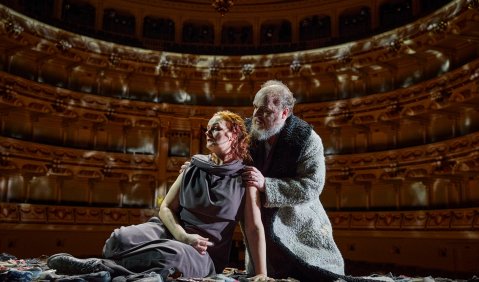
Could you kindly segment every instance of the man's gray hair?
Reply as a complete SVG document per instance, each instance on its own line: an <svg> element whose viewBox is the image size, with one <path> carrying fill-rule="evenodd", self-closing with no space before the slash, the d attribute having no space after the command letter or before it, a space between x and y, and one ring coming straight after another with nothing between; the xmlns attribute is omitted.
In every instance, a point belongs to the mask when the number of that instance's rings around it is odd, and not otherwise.
<svg viewBox="0 0 479 282"><path fill-rule="evenodd" d="M277 106L281 106L281 108L289 108L289 115L292 114L296 99L294 98L293 94L289 88L282 82L278 80L269 80L262 84L260 89L256 95L256 97L262 97L266 95L273 99L274 104Z"/></svg>

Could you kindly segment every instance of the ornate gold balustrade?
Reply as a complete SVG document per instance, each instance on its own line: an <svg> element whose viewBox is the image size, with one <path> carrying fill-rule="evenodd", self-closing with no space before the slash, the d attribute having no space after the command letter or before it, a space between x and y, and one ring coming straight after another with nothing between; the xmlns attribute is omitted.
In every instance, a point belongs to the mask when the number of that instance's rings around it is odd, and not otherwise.
<svg viewBox="0 0 479 282"><path fill-rule="evenodd" d="M469 277L477 272L477 260L479 252L478 242L479 238L479 211L476 207L463 209L418 210L414 211L328 212L330 218L334 228L334 236L343 255L354 265L353 261L364 261L381 266L383 271L389 271L397 266L401 269L409 269L421 275L427 275L433 273L448 273L450 277ZM368 268L368 264L362 264L362 267Z"/></svg>
<svg viewBox="0 0 479 282"><path fill-rule="evenodd" d="M92 149L154 154L157 149L155 145L162 136L166 136L170 130L179 130L190 131L202 125L219 107L161 104L88 95L73 91L55 88L51 86L33 82L5 73L0 73L2 111L3 131L13 131L27 139L40 141L44 138L54 141L58 144L74 144L86 146ZM479 64L476 60L456 70L445 74L435 79L406 88L381 94L335 102L313 103L303 103L296 105L296 114L313 124L316 130L322 137L328 154L351 153L390 149L423 144L445 140L476 131L479 126L477 77ZM248 107L226 107L244 116L249 116L252 108ZM94 141L74 140L89 134ZM123 144L112 144L111 138L123 140ZM81 134L73 129L70 125L83 129ZM13 125L24 118L22 127ZM15 128L9 128L9 124Z"/></svg>
<svg viewBox="0 0 479 282"><path fill-rule="evenodd" d="M343 157L329 157L327 163L329 175L329 181L333 183L336 182L374 182L384 180L397 180L442 177L465 176L477 174L478 157L479 153L476 147L471 148L466 146L477 146L479 141L476 133L474 136L468 136L462 137L457 140L447 142L447 144L419 146L419 147L393 151L386 153L373 153L366 155L362 154L351 156L347 160ZM456 148L465 146L463 150Z"/></svg>
<svg viewBox="0 0 479 282"><path fill-rule="evenodd" d="M296 113L315 125L324 142L328 156L328 182L337 189L326 189L324 196L325 206L336 209L363 208L401 208L417 194L407 192L417 189L431 196L436 192L426 192L438 186L450 192L438 192L444 199L444 194L451 194L452 200L434 200L434 195L423 201L418 206L439 205L468 205L477 196L470 187L474 185L474 172L477 165L475 150L457 153L445 148L469 146L475 148L479 116L477 112L477 61L473 61L463 67L430 81L388 93L341 101L310 104L298 104ZM79 151L76 155L91 155L123 159L132 163L135 158L146 158L151 166L139 172L130 166L121 167L113 162L100 162L86 169L80 162L52 157L37 165L24 161L17 165L13 171L20 170L31 174L46 175L80 176L86 179L103 178L108 171L107 179L115 179L112 185L132 189L131 179L148 183L142 191L155 191L155 197L163 195L167 188L167 183L176 176L179 167L186 157L169 156L169 150L174 143L169 137L176 132L183 134L190 154L201 152L201 133L206 121L218 108L142 102L89 95L34 82L2 72L0 79L2 87L2 131L13 137L33 142L23 146L45 151L46 147L37 143L53 143L60 147L51 147L61 152L71 147L91 149L96 152ZM353 152L380 150L374 153L338 155L334 152L348 152L346 142L350 139L356 140ZM116 195L122 195L118 190L107 190L112 196L102 200L110 205L121 205L122 201L116 200ZM81 201L89 203L102 202L91 198L95 193L81 193ZM245 117L251 111L250 107L231 107ZM154 206L154 198L142 198L139 205ZM79 185L86 191L96 186L95 182L85 182ZM18 192L17 199L32 199L24 192ZM395 155L409 155L412 161L394 158ZM40 199L58 201L58 197L49 195ZM411 131L414 143L402 136ZM11 144L22 144L16 140L10 140L7 148L15 148ZM52 195L65 188L61 184L59 189L50 189ZM384 149L395 149L382 153L380 144L388 144ZM439 173L442 179L438 185L434 179ZM355 137L358 128L366 133ZM436 152L428 155L421 155L416 152ZM451 120L438 122L438 116ZM370 189L371 183L383 183ZM160 189L146 188L159 184ZM378 200L384 192L386 200ZM380 139L381 135L388 137L386 141ZM117 155L109 153L105 151L116 151ZM390 129L380 128L381 123ZM51 167L57 167L52 175ZM401 146L410 148L398 150ZM358 163L367 164L361 168ZM456 188L462 185L467 188Z"/></svg>
<svg viewBox="0 0 479 282"><path fill-rule="evenodd" d="M14 224L47 224L70 225L76 224L81 225L98 225L98 229L102 225L108 225L107 228L112 231L112 226L136 224L144 222L153 216L157 215L158 211L154 209L113 208L78 206L57 206L47 205L29 204L1 203L0 206L1 211L0 216L0 222Z"/></svg>
<svg viewBox="0 0 479 282"><path fill-rule="evenodd" d="M466 1L457 1L445 8L410 25L369 39L324 49L264 56L204 56L148 51L107 43L58 30L19 15L5 8L0 8L0 127L0 248L22 257L68 250L78 256L99 255L102 244L114 227L141 222L152 215L177 173L180 165L192 154L204 152L202 132L209 117L219 109L230 109L245 117L251 115L251 100L259 85L269 78L284 80L297 95L299 102L294 113L314 125L324 142L327 160L327 182L321 197L334 225L335 237L345 257L350 260L426 267L457 272L471 272L477 269L478 253L479 151L478 68L479 13L477 9L466 9ZM44 245L38 246L31 241L32 231ZM177 150L172 148L180 143L184 146Z"/></svg>
<svg viewBox="0 0 479 282"><path fill-rule="evenodd" d="M390 123L402 118L411 118L431 115L435 112L451 112L460 111L469 105L473 109L478 101L479 83L479 60L476 59L455 70L445 73L438 77L424 82L418 83L406 88L399 88L388 92L356 98L346 99L333 102L299 104L296 113L309 121L321 127L339 127L349 125L355 125L359 126L380 123Z"/></svg>
<svg viewBox="0 0 479 282"><path fill-rule="evenodd" d="M347 209L396 210L465 207L476 206L479 199L479 193L477 193L479 156L479 137L478 132L438 143L387 151L348 155L327 156L327 183L322 195L324 205L331 209L343 210Z"/></svg>
<svg viewBox="0 0 479 282"><path fill-rule="evenodd" d="M337 212L333 211L329 212L329 216L335 230L350 230L389 231L420 231L424 232L447 231L453 232L456 231L473 231L479 229L479 208L468 208L466 209L448 209L434 210L402 211L342 212ZM471 234L470 239L479 239L479 234ZM458 234L457 238L461 238L463 234Z"/></svg>
<svg viewBox="0 0 479 282"><path fill-rule="evenodd" d="M156 180L158 168L154 155L132 154L125 154L109 152L85 150L32 143L4 137L0 137L0 142L2 150L2 168L3 172L10 171L22 171L29 173L42 175L65 176L67 177L72 176L94 179L108 177L112 177L129 180L140 179L146 179L150 181Z"/></svg>
<svg viewBox="0 0 479 282"><path fill-rule="evenodd" d="M67 250L79 256L92 256L99 257L104 243L114 228L124 225L136 224L141 223L156 215L158 211L154 209L112 208L84 206L70 206L9 203L0 203L0 234L2 238L0 245L3 251L22 257L37 257ZM32 234L36 236L32 241Z"/></svg>
<svg viewBox="0 0 479 282"><path fill-rule="evenodd" d="M165 192L161 187L161 182L159 178L160 169L157 159L152 155L125 154L106 152L90 151L31 143L4 137L0 137L0 154L1 158L0 177L3 181L0 189L2 202L40 202L53 204L64 203L74 203L86 205L101 205L121 207L128 206L153 207L157 205L157 199L161 199ZM176 174L178 169L174 168Z"/></svg>
<svg viewBox="0 0 479 282"><path fill-rule="evenodd" d="M3 16L0 48L3 54L0 61L3 70L37 81L82 92L118 98L182 104L189 103L204 105L242 106L250 104L252 96L261 83L270 78L280 79L289 84L302 102L315 102L360 97L376 93L381 93L408 86L430 79L461 66L477 57L478 53L475 43L479 37L476 31L479 25L479 17L476 9L468 9L465 1L458 1L413 24L372 38L333 47L294 53L248 56L207 56L149 51L111 44L55 29L19 15L4 7L0 12Z"/></svg>
<svg viewBox="0 0 479 282"><path fill-rule="evenodd" d="M2 201L65 203L73 202L87 204L122 206L140 206L155 207L156 201L167 193L163 184L175 178L179 167L186 159L181 157L159 157L151 155L125 154L84 150L37 144L9 138L0 137L2 184ZM328 156L326 161L327 167L327 184L322 196L324 205L329 208L341 210L354 209L397 209L443 207L461 207L474 205L479 199L479 194L474 187L478 184L479 150L479 133L474 133L439 143L388 151L363 154ZM161 158L166 163L158 163Z"/></svg>
<svg viewBox="0 0 479 282"><path fill-rule="evenodd" d="M397 264L403 267L430 269L434 270L440 268L442 272L453 273L457 276L473 273L477 270L476 260L478 248L479 210L475 208L461 209L416 211L328 212L334 228L334 236L344 256L350 260L364 261L365 252L369 254L367 262L385 265L389 271ZM149 209L104 208L79 206L61 206L3 203L0 206L0 233L2 237L1 245L4 251L31 256L44 255L43 251L58 252L68 250L78 256L100 256L102 244L116 226L140 223L157 214L157 210ZM31 240L31 232L35 233L36 240ZM38 247L38 240L42 241L43 248ZM236 240L241 241L241 235L237 233ZM87 239L90 244L83 244Z"/></svg>

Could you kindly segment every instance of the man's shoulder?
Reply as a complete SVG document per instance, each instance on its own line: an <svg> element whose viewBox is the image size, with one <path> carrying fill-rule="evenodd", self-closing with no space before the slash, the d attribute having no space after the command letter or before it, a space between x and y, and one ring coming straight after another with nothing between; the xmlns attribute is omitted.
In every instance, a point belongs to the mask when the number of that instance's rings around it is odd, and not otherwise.
<svg viewBox="0 0 479 282"><path fill-rule="evenodd" d="M312 126L305 121L293 115L288 118L288 119L285 127L283 131L282 138L288 143L294 146L302 147L306 141L310 137L312 130Z"/></svg>
<svg viewBox="0 0 479 282"><path fill-rule="evenodd" d="M308 139L307 141L306 139L306 144L310 146L316 145L317 146L321 146L322 148L322 140L320 136L313 130L312 131Z"/></svg>
<svg viewBox="0 0 479 282"><path fill-rule="evenodd" d="M312 127L309 123L302 119L294 115L291 115L288 119L286 123L287 126L295 130L296 131L300 130L298 131L304 132L304 133L309 135L310 131L312 128Z"/></svg>

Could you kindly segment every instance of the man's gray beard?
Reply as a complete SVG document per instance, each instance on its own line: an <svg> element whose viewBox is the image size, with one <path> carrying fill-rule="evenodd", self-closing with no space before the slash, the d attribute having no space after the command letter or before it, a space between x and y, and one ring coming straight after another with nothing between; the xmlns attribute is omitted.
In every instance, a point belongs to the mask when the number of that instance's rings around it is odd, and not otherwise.
<svg viewBox="0 0 479 282"><path fill-rule="evenodd" d="M262 141L266 140L280 132L284 124L280 124L276 125L269 129L258 129L256 123L253 122L250 133L252 138L257 140Z"/></svg>

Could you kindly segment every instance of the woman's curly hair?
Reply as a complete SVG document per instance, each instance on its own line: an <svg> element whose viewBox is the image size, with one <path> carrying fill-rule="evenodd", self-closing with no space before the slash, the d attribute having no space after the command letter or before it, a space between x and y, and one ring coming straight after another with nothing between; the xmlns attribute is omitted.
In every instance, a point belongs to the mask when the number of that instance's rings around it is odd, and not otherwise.
<svg viewBox="0 0 479 282"><path fill-rule="evenodd" d="M227 122L227 126L230 131L236 134L236 139L233 141L232 146L233 153L239 158L241 158L244 162L248 164L252 162L252 159L249 152L250 136L246 128L243 118L236 114L230 111L219 111L213 115L219 116L223 120Z"/></svg>

